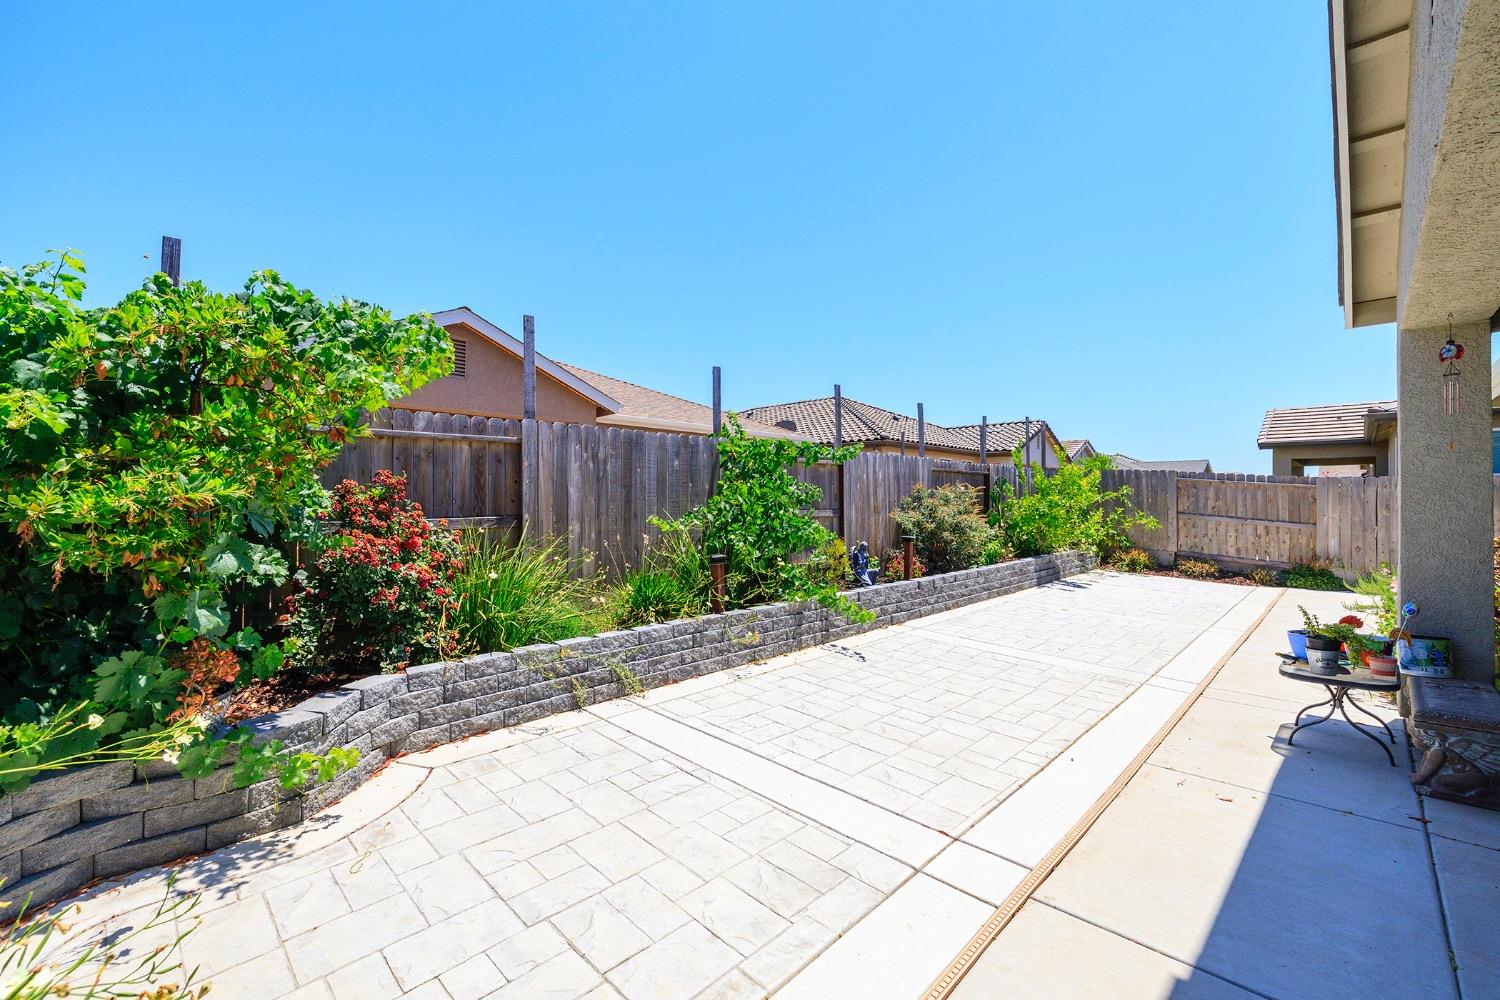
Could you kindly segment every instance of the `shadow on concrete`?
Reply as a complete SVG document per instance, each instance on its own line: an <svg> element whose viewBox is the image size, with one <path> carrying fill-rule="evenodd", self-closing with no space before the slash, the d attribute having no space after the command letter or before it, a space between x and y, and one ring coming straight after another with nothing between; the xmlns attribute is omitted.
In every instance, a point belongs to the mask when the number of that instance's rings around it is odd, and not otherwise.
<svg viewBox="0 0 1500 1000"><path fill-rule="evenodd" d="M1335 715L1332 720L1297 732L1294 746L1286 743L1292 723L1282 726L1265 750L1282 758L1268 792L1240 805L1223 829L1215 829L1212 802L1245 795L1206 773L1199 795L1184 795L1175 841L1182 841L1190 872L1197 864L1209 873L1199 882L1187 877L1179 887L1184 897L1183 926L1200 926L1204 897L1223 892L1217 911L1195 954L1178 955L1196 968L1169 993L1176 1000L1211 997L1456 998L1458 993L1419 801L1408 782L1409 747L1399 721L1394 722L1396 767L1372 742ZM1224 856L1241 847L1226 888L1222 881ZM1248 841L1239 816L1254 816ZM1194 828L1204 831L1201 842L1191 843Z"/></svg>

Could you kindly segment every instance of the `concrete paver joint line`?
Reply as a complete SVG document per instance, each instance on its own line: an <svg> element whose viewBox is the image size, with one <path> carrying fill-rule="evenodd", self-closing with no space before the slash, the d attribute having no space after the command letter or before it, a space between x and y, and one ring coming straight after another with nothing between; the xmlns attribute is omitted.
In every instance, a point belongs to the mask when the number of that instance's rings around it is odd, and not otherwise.
<svg viewBox="0 0 1500 1000"><path fill-rule="evenodd" d="M972 966L1009 923L1115 799L1207 689L1223 667L1249 638L1286 594L1282 588L1223 654L1178 707L1124 769L1069 831L1022 880L1012 893L980 928L944 971L934 980L923 996L923 1000L948 1000Z"/></svg>

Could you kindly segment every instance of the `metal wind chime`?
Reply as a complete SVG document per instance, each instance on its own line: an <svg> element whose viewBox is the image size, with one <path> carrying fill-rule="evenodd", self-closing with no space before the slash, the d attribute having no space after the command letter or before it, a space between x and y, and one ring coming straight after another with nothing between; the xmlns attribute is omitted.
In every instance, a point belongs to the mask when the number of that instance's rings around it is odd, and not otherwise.
<svg viewBox="0 0 1500 1000"><path fill-rule="evenodd" d="M1439 360L1443 366L1443 399L1445 416L1454 417L1458 415L1460 403L1460 387L1458 361L1464 357L1464 348L1462 344L1455 341L1451 335L1451 316L1449 328L1450 335L1438 353Z"/></svg>

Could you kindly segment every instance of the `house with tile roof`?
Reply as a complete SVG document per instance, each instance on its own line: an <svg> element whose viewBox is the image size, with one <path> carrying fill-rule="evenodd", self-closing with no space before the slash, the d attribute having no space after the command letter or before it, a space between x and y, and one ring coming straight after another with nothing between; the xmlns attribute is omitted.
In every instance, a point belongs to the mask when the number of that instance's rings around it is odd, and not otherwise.
<svg viewBox="0 0 1500 1000"><path fill-rule="evenodd" d="M1273 409L1266 411L1258 437L1258 448L1272 451L1273 475L1305 475L1312 469L1323 475L1396 475L1398 470L1397 447L1398 409L1397 400ZM1500 475L1500 398L1500 392L1491 398L1491 472Z"/></svg>
<svg viewBox="0 0 1500 1000"><path fill-rule="evenodd" d="M847 397L842 397L842 442L862 444L867 451L917 455L919 431L917 418ZM1011 465L1013 451L1024 447L1026 461L1055 469L1064 459L1063 445L1044 420L989 422L986 434L987 459L993 465ZM833 444L835 437L833 396L745 408L741 415L821 443ZM980 424L948 426L925 422L925 449L927 457L972 462L980 460Z"/></svg>
<svg viewBox="0 0 1500 1000"><path fill-rule="evenodd" d="M1088 439L1067 439L1062 442L1065 453L1070 461L1079 461L1097 454L1096 450Z"/></svg>
<svg viewBox="0 0 1500 1000"><path fill-rule="evenodd" d="M524 346L521 341L466 306L433 314L434 320L448 332L454 346L455 364L452 374L432 381L388 406L399 409L422 410L511 419L523 417L523 390ZM712 434L712 411L709 406L556 360L537 352L536 411L539 420L675 433ZM749 434L762 437L800 437L785 430L751 420L741 420Z"/></svg>
<svg viewBox="0 0 1500 1000"><path fill-rule="evenodd" d="M1294 476L1307 474L1310 469L1339 469L1351 474L1387 475L1391 473L1391 460L1396 428L1396 402L1388 400L1272 409L1266 411L1257 440L1258 448L1272 451L1272 474Z"/></svg>

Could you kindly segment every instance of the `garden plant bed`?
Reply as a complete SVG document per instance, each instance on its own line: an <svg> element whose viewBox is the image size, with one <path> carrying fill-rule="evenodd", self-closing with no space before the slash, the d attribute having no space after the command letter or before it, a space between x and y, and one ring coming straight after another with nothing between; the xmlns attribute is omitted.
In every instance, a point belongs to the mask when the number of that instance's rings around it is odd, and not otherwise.
<svg viewBox="0 0 1500 1000"><path fill-rule="evenodd" d="M364 782L391 758L665 684L742 665L1062 579L1094 568L1092 556L1059 553L861 589L848 595L876 616L871 623L849 623L816 603L781 603L618 631L361 678L306 698L294 707L244 721L261 739L281 739L289 748L323 751L336 746L357 748L363 757L355 768L305 793L287 792L272 780L236 790L223 767L208 779L184 779L168 762L99 764L38 779L25 792L0 797L0 870L6 900L48 901L94 881L177 859L302 822Z"/></svg>

